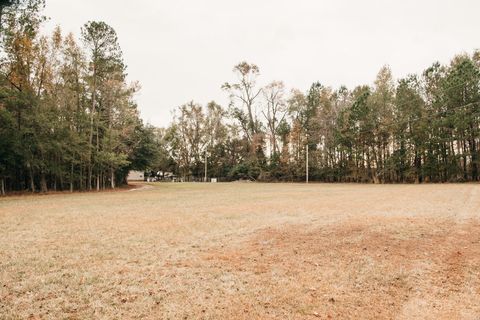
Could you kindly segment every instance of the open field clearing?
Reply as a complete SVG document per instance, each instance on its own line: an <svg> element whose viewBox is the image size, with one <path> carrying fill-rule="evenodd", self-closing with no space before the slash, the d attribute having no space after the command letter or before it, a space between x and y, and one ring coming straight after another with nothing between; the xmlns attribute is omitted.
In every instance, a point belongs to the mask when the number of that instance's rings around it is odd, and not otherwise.
<svg viewBox="0 0 480 320"><path fill-rule="evenodd" d="M330 319L347 318L380 319L480 319L480 184L449 185L260 184L252 183L206 184L176 184L170 183L131 191L0 198L0 318L5 319L108 319L148 318L153 319Z"/></svg>

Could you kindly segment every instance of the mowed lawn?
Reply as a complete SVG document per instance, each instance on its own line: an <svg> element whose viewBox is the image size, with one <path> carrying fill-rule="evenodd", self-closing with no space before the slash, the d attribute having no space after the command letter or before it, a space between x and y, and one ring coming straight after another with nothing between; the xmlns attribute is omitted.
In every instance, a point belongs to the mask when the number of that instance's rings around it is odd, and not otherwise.
<svg viewBox="0 0 480 320"><path fill-rule="evenodd" d="M300 184L259 184L255 183L181 184L156 184L132 191L9 197L0 199L0 319L11 319L270 319L480 319L480 184L412 185Z"/></svg>

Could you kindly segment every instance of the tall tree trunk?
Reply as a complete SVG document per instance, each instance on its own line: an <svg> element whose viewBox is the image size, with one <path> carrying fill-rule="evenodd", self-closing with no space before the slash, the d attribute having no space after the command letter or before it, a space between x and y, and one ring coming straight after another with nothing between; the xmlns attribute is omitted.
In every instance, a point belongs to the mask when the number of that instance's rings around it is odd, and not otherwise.
<svg viewBox="0 0 480 320"><path fill-rule="evenodd" d="M70 170L70 192L73 192L74 186L74 180L73 176L74 172L74 163L72 158L72 160Z"/></svg>
<svg viewBox="0 0 480 320"><path fill-rule="evenodd" d="M84 168L82 164L83 163L80 163L80 167L79 170L80 168L79 177L79 186L80 190L84 190L84 183L83 178L84 180L83 174L84 170L82 169Z"/></svg>
<svg viewBox="0 0 480 320"><path fill-rule="evenodd" d="M468 179L467 162L467 155L466 146L466 142L464 139L462 142L462 149L463 167L463 176L465 181L469 180Z"/></svg>
<svg viewBox="0 0 480 320"><path fill-rule="evenodd" d="M89 145L89 153L88 176L88 189L91 190L92 188L92 163L93 143L94 125L94 121L96 109L96 63L94 60L93 72L93 76L92 97L92 103L90 119ZM97 135L97 141L98 139L98 133Z"/></svg>
<svg viewBox="0 0 480 320"><path fill-rule="evenodd" d="M478 175L478 157L474 132L474 128L472 124L470 126L471 137L469 141L469 145L471 153L472 169L472 179L473 181L477 181Z"/></svg>
<svg viewBox="0 0 480 320"><path fill-rule="evenodd" d="M115 172L113 168L110 169L111 177L111 188L114 189L115 189Z"/></svg>
<svg viewBox="0 0 480 320"><path fill-rule="evenodd" d="M0 194L1 196L5 196L5 181L3 177L0 180Z"/></svg>
<svg viewBox="0 0 480 320"><path fill-rule="evenodd" d="M31 165L30 166L30 171L29 169L30 179L30 186L32 193L35 193L36 189L35 191L35 185L33 169Z"/></svg>
<svg viewBox="0 0 480 320"><path fill-rule="evenodd" d="M65 190L63 189L64 187L64 177L65 176L61 175L59 177L59 190L61 191Z"/></svg>
<svg viewBox="0 0 480 320"><path fill-rule="evenodd" d="M381 151L382 157L382 183L385 183L386 181L386 162L387 156L386 147L386 143L384 142L382 142L382 153Z"/></svg>
<svg viewBox="0 0 480 320"><path fill-rule="evenodd" d="M87 172L88 170L87 175L87 180L86 182L88 190L91 190L92 188L92 166L91 161L88 165Z"/></svg>
<svg viewBox="0 0 480 320"><path fill-rule="evenodd" d="M373 178L372 173L371 162L370 149L371 148L367 147L366 157L367 165L367 176L370 181L373 182Z"/></svg>
<svg viewBox="0 0 480 320"><path fill-rule="evenodd" d="M46 178L45 173L42 171L40 175L40 184L41 192L44 193L48 192L48 190Z"/></svg>
<svg viewBox="0 0 480 320"><path fill-rule="evenodd" d="M379 184L380 182L378 176L379 167L379 163L381 160L379 161L375 146L372 147L372 148L374 164L375 164L375 168L372 173L373 181L375 184Z"/></svg>

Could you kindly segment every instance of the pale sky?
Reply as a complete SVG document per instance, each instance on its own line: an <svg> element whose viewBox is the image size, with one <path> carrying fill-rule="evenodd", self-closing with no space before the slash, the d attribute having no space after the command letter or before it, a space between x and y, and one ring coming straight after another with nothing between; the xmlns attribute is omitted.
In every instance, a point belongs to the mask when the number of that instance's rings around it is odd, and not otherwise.
<svg viewBox="0 0 480 320"><path fill-rule="evenodd" d="M171 109L191 100L204 104L212 99L224 105L228 103L227 94L220 89L223 82L235 80L232 69L235 64L244 60L258 65L261 73L259 84L266 84L273 80L283 80L288 88L298 88L305 92L314 80L335 88L343 84L351 88L360 84L371 84L382 65L389 64L396 78L422 71L436 60L446 64L455 54L480 49L480 0L365 0L361 1L281 0L189 0L156 1L152 0L120 1L116 0L47 0L46 15L50 17L47 29L59 24L65 32L73 32L78 35L82 25L89 20L102 20L116 29L128 68L129 80L138 80L143 88L136 99L143 119L153 125L166 126L171 121Z"/></svg>

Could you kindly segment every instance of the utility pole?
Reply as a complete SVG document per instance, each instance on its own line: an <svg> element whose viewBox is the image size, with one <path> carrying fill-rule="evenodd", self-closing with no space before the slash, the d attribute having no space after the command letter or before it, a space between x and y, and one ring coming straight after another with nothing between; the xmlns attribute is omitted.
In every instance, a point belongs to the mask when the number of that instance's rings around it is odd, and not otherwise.
<svg viewBox="0 0 480 320"><path fill-rule="evenodd" d="M306 182L308 185L309 181L309 151L308 134L306 134L307 141L306 148Z"/></svg>
<svg viewBox="0 0 480 320"><path fill-rule="evenodd" d="M205 149L205 180L203 181L207 182L207 152Z"/></svg>

